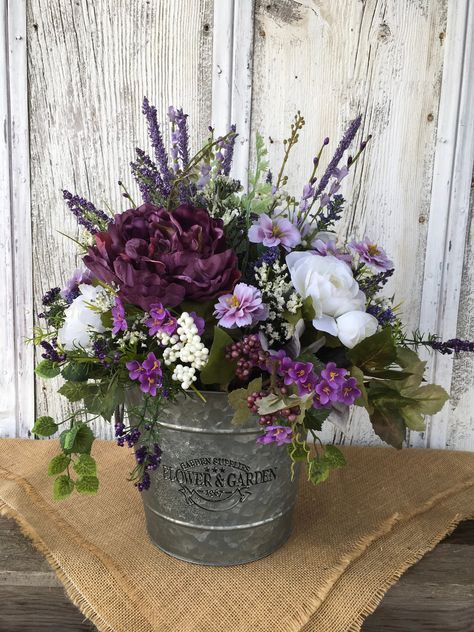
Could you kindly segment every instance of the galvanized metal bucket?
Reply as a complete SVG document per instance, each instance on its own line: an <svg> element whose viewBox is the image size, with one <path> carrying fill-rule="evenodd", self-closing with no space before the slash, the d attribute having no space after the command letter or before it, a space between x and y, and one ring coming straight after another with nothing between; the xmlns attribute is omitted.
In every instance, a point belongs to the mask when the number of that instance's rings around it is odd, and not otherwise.
<svg viewBox="0 0 474 632"><path fill-rule="evenodd" d="M159 418L160 442L163 453L161 466L151 474L151 489L142 492L149 536L155 545L168 554L189 562L207 565L223 566L247 563L269 555L286 541L291 531L293 510L297 492L297 474L292 481L290 473L290 460L285 447L257 444L256 440L262 430L254 417L246 426L237 426L231 423L233 413L225 393L205 392L206 404L195 396L183 397L176 403L165 408Z"/></svg>

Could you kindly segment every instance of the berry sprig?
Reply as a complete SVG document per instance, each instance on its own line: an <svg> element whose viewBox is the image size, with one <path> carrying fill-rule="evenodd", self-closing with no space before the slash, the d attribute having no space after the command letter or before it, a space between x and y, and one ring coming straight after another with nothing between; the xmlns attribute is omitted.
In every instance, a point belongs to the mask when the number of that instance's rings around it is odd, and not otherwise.
<svg viewBox="0 0 474 632"><path fill-rule="evenodd" d="M229 345L226 349L225 358L231 361L237 361L236 368L236 377L240 380L244 380L248 379L253 369L258 367L263 370L268 370L268 359L270 354L262 348L258 335L254 334L245 336L242 340Z"/></svg>

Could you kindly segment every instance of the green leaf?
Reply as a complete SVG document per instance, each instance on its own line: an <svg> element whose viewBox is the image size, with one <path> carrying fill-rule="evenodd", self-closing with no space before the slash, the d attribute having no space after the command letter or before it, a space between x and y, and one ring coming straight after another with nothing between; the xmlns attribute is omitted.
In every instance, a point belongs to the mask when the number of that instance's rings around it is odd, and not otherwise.
<svg viewBox="0 0 474 632"><path fill-rule="evenodd" d="M115 379L111 381L107 381L94 385L95 388L84 398L84 405L90 414L98 414L110 421L116 409L124 400L124 390L120 386L117 380Z"/></svg>
<svg viewBox="0 0 474 632"><path fill-rule="evenodd" d="M406 436L406 432L404 420L399 410L395 409L388 409L384 407L375 406L370 418L373 427L375 432L382 440L396 448L401 449Z"/></svg>
<svg viewBox="0 0 474 632"><path fill-rule="evenodd" d="M237 389L229 393L228 398L229 403L235 411L232 421L233 425L244 425L248 420L252 414L247 404L247 397L253 393L261 391L262 385L262 378L258 377L251 381L246 388Z"/></svg>
<svg viewBox="0 0 474 632"><path fill-rule="evenodd" d="M82 382L87 381L89 376L89 372L90 366L86 363L79 363L71 361L64 367L61 373L63 378L66 380L74 382Z"/></svg>
<svg viewBox="0 0 474 632"><path fill-rule="evenodd" d="M406 425L410 430L417 431L424 431L426 427L424 420L423 415L413 408L409 406L400 409L400 413L404 420Z"/></svg>
<svg viewBox="0 0 474 632"><path fill-rule="evenodd" d="M225 348L234 341L224 330L219 327L215 326L213 342L210 350L208 362L201 371L201 382L206 385L212 384L227 385L231 380L235 373L235 362L228 361L225 357Z"/></svg>
<svg viewBox="0 0 474 632"><path fill-rule="evenodd" d="M319 484L323 482L328 478L330 471L330 465L324 460L315 458L310 461L308 468L308 477L310 481L314 484Z"/></svg>
<svg viewBox="0 0 474 632"><path fill-rule="evenodd" d="M66 470L71 460L70 457L64 454L59 454L51 460L48 466L48 474L50 476L59 474L65 470Z"/></svg>
<svg viewBox="0 0 474 632"><path fill-rule="evenodd" d="M58 424L56 424L53 418L49 416L41 416L36 420L34 425L32 429L32 433L39 436L48 437L53 435L58 429Z"/></svg>
<svg viewBox="0 0 474 632"><path fill-rule="evenodd" d="M60 500L64 499L69 496L72 492L74 488L74 482L69 476L65 475L61 475L54 481L53 488L53 496L55 500Z"/></svg>
<svg viewBox="0 0 474 632"><path fill-rule="evenodd" d="M55 377L60 374L60 369L57 363L45 359L40 362L34 369L36 374L40 377L46 379L50 379Z"/></svg>
<svg viewBox="0 0 474 632"><path fill-rule="evenodd" d="M381 331L365 339L347 353L348 357L352 363L364 370L383 369L393 363L397 357L397 352L391 329L386 328Z"/></svg>
<svg viewBox="0 0 474 632"><path fill-rule="evenodd" d="M95 388L95 384L90 384L83 382L76 382L68 381L63 384L57 391L71 402L76 402L84 399L88 393Z"/></svg>
<svg viewBox="0 0 474 632"><path fill-rule="evenodd" d="M340 468L346 465L346 460L342 452L336 446L332 445L328 445L325 449L324 458L323 456L324 461L328 464L331 469L335 469Z"/></svg>
<svg viewBox="0 0 474 632"><path fill-rule="evenodd" d="M99 485L99 479L95 476L84 476L76 481L76 488L79 493L86 495L94 495L97 493Z"/></svg>
<svg viewBox="0 0 474 632"><path fill-rule="evenodd" d="M304 419L304 425L307 430L321 431L323 422L327 419L331 411L327 408L323 408L317 409L310 407L306 412Z"/></svg>
<svg viewBox="0 0 474 632"><path fill-rule="evenodd" d="M410 394L410 398L416 401L416 407L418 411L424 414L431 415L440 411L449 398L449 394L440 385L429 384L421 387L414 393Z"/></svg>
<svg viewBox="0 0 474 632"><path fill-rule="evenodd" d="M94 435L91 429L85 423L77 423L71 428L62 432L60 436L60 443L61 447L66 454L76 453L83 454L89 454L94 440Z"/></svg>
<svg viewBox="0 0 474 632"><path fill-rule="evenodd" d="M96 476L96 462L94 458L88 454L81 454L78 459L74 464L73 467L77 474L82 477L89 476Z"/></svg>

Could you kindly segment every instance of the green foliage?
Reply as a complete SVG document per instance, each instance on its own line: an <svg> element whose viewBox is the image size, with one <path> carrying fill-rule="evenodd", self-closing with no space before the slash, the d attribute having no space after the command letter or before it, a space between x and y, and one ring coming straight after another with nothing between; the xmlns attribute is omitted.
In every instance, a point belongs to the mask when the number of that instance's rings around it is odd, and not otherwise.
<svg viewBox="0 0 474 632"><path fill-rule="evenodd" d="M227 346L233 342L229 334L219 327L215 326L214 331L213 343L210 350L208 362L202 370L200 375L202 383L206 385L213 384L218 384L225 387L231 380L235 374L235 362L228 361L225 357L225 350Z"/></svg>
<svg viewBox="0 0 474 632"><path fill-rule="evenodd" d="M348 357L352 364L364 370L373 370L382 369L388 366L396 360L397 352L390 328L385 328L379 332L365 339L348 352Z"/></svg>
<svg viewBox="0 0 474 632"><path fill-rule="evenodd" d="M124 402L124 390L120 385L116 376L109 381L105 381L94 384L89 384L87 393L84 397L84 405L89 413L100 415L108 421L110 421L117 407Z"/></svg>
<svg viewBox="0 0 474 632"><path fill-rule="evenodd" d="M251 213L255 213L259 214L267 211L273 202L272 187L271 183L262 182L262 176L268 171L269 165L267 157L268 152L265 145L263 138L258 131L256 134L256 150L255 171L249 174L248 183L248 193L241 198L241 203L247 215L247 225Z"/></svg>
<svg viewBox="0 0 474 632"><path fill-rule="evenodd" d="M316 409L311 407L307 409L304 419L304 425L307 430L312 430L317 432L321 431L323 422L325 421L331 412L329 408L324 408Z"/></svg>
<svg viewBox="0 0 474 632"><path fill-rule="evenodd" d="M83 476L76 481L75 485L77 490L80 494L87 495L94 495L97 493L99 486L99 479L95 476Z"/></svg>
<svg viewBox="0 0 474 632"><path fill-rule="evenodd" d="M45 359L40 362L34 369L36 374L40 377L46 379L50 379L55 377L60 374L60 369L57 363Z"/></svg>
<svg viewBox="0 0 474 632"><path fill-rule="evenodd" d="M44 437L50 437L58 430L58 426L52 417L48 416L41 416L36 420L34 425L32 429L32 433Z"/></svg>
<svg viewBox="0 0 474 632"><path fill-rule="evenodd" d="M342 452L336 447L332 445L329 445L324 448L324 453L319 454L308 462L308 479L314 484L318 484L324 482L328 477L331 470L340 468L346 466L346 461Z"/></svg>
<svg viewBox="0 0 474 632"><path fill-rule="evenodd" d="M62 500L68 497L72 492L74 488L74 482L68 475L62 475L55 479L53 487L53 496L55 500Z"/></svg>
<svg viewBox="0 0 474 632"><path fill-rule="evenodd" d="M60 444L63 451L66 454L76 453L81 454L89 454L94 440L94 435L91 429L85 424L81 422L75 424L69 429L62 432L60 436Z"/></svg>
<svg viewBox="0 0 474 632"><path fill-rule="evenodd" d="M88 454L81 454L75 463L74 462L73 468L77 474L81 477L89 476L90 477L96 475L96 462L94 458Z"/></svg>
<svg viewBox="0 0 474 632"><path fill-rule="evenodd" d="M229 403L235 411L233 416L232 423L236 425L244 425L248 420L252 414L247 404L247 399L252 393L261 391L262 385L262 378L258 377L250 382L246 388L237 389L230 392L228 398Z"/></svg>
<svg viewBox="0 0 474 632"><path fill-rule="evenodd" d="M58 389L58 393L59 393L65 397L71 402L76 402L82 400L90 391L90 390L94 385L82 382L72 382L67 381Z"/></svg>
<svg viewBox="0 0 474 632"><path fill-rule="evenodd" d="M61 373L64 379L73 382L82 382L87 381L90 373L90 365L86 363L81 363L70 361L63 369Z"/></svg>
<svg viewBox="0 0 474 632"><path fill-rule="evenodd" d="M69 465L71 461L71 458L63 453L61 453L53 458L50 462L48 466L48 475L53 476L61 473L66 470Z"/></svg>

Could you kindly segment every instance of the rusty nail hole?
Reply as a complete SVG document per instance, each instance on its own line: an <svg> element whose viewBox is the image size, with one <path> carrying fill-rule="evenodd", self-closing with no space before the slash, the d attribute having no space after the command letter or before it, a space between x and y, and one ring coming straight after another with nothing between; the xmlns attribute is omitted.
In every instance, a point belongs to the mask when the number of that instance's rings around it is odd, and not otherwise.
<svg viewBox="0 0 474 632"><path fill-rule="evenodd" d="M206 33L209 32L210 28L210 25L206 23L205 25L204 23L203 29Z"/></svg>
<svg viewBox="0 0 474 632"><path fill-rule="evenodd" d="M259 30L259 34L261 37L265 37L266 35L265 31L261 28Z"/></svg>
<svg viewBox="0 0 474 632"><path fill-rule="evenodd" d="M434 119L434 115L431 113L430 112L427 116L427 118L428 122L432 122Z"/></svg>
<svg viewBox="0 0 474 632"><path fill-rule="evenodd" d="M35 31L38 31L38 25L37 23L33 23L33 25L32 25Z"/></svg>
<svg viewBox="0 0 474 632"><path fill-rule="evenodd" d="M439 39L441 44L442 44L444 40L446 35L445 32L440 32L439 35Z"/></svg>
<svg viewBox="0 0 474 632"><path fill-rule="evenodd" d="M422 224L426 223L427 219L428 218L424 215L420 215L418 220L420 224Z"/></svg>
<svg viewBox="0 0 474 632"><path fill-rule="evenodd" d="M266 10L270 10L272 9L272 5L271 4L267 4L266 6Z"/></svg>

